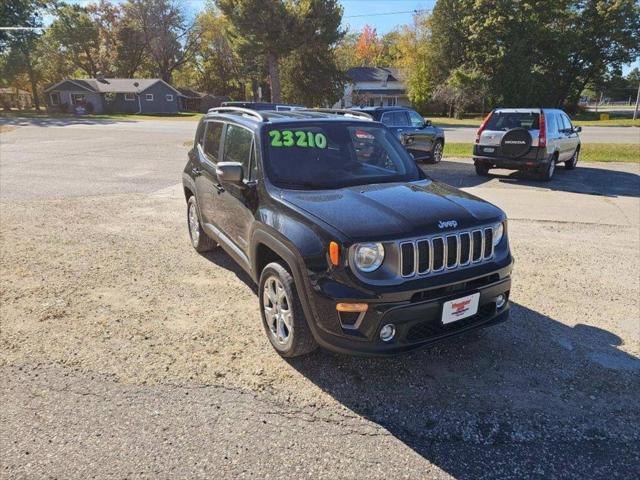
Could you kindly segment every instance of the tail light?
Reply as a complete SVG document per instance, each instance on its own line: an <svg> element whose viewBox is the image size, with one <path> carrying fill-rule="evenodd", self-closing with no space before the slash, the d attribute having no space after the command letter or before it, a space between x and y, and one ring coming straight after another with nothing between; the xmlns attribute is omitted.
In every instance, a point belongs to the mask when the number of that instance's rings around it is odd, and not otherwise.
<svg viewBox="0 0 640 480"><path fill-rule="evenodd" d="M539 129L538 146L541 147L546 147L546 132L545 119L543 111L540 112L539 121Z"/></svg>
<svg viewBox="0 0 640 480"><path fill-rule="evenodd" d="M481 134L486 127L487 124L493 113L494 112L490 112L485 118L477 131L475 141L476 144L480 142L480 138Z"/></svg>

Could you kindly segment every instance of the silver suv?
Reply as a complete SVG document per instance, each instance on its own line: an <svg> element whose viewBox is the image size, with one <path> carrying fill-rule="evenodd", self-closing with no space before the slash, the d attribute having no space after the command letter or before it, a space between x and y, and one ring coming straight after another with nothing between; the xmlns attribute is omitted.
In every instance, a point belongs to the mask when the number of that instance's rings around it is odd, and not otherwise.
<svg viewBox="0 0 640 480"><path fill-rule="evenodd" d="M553 176L557 163L564 163L566 169L571 170L577 165L581 144L579 136L582 127L574 127L566 113L557 109L513 109L501 108L494 110L487 116L477 132L473 152L475 168L478 175L486 176L491 168L502 168L520 170L528 170L537 172L543 180L549 181Z"/></svg>

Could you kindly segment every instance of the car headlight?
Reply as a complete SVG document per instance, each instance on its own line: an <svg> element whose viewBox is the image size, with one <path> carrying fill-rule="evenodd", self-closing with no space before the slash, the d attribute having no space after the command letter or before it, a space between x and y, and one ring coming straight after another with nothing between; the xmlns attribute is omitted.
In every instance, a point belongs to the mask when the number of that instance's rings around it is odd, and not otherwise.
<svg viewBox="0 0 640 480"><path fill-rule="evenodd" d="M354 261L356 266L360 271L368 273L368 272L372 272L379 268L383 261L385 253L383 245L380 243L362 243L356 245L354 251Z"/></svg>
<svg viewBox="0 0 640 480"><path fill-rule="evenodd" d="M497 246L500 242L504 234L504 223L500 223L494 227L493 236L493 247Z"/></svg>

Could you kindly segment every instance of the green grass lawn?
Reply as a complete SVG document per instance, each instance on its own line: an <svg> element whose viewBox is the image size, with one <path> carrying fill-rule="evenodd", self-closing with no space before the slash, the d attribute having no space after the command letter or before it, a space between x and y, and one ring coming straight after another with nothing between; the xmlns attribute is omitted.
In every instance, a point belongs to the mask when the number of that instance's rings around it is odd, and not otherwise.
<svg viewBox="0 0 640 480"><path fill-rule="evenodd" d="M590 162L617 162L640 163L640 145L636 144L609 144L604 143L600 144L582 144L581 149L580 160ZM444 151L445 157L452 157L469 158L472 156L473 144L469 143L446 143Z"/></svg>

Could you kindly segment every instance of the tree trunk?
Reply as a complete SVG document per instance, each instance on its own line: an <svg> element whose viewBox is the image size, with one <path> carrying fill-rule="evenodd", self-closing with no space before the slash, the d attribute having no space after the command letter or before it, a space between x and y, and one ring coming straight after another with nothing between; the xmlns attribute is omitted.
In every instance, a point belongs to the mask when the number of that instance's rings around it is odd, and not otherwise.
<svg viewBox="0 0 640 480"><path fill-rule="evenodd" d="M271 98L271 103L281 103L281 93L279 73L278 57L273 53L268 53L268 65L270 82Z"/></svg>
<svg viewBox="0 0 640 480"><path fill-rule="evenodd" d="M28 73L28 75L32 91L32 96L34 104L35 110L38 111L40 110L40 102L39 97L37 91L37 81L35 73L30 56L30 52L23 50L25 57Z"/></svg>

